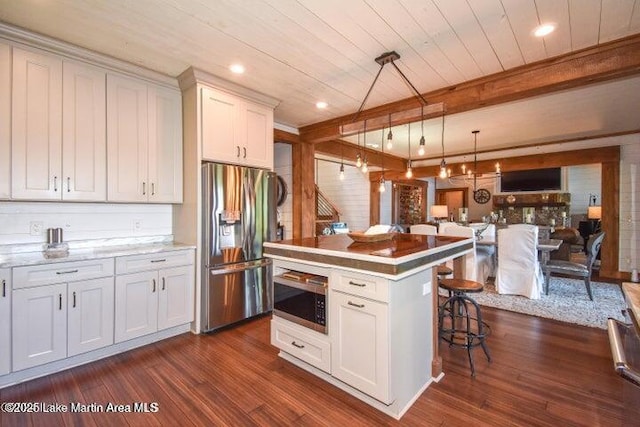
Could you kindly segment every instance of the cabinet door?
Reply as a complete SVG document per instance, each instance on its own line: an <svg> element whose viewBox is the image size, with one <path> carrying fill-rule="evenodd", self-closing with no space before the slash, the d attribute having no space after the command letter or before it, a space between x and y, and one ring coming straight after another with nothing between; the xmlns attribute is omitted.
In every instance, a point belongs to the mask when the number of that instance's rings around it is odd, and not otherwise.
<svg viewBox="0 0 640 427"><path fill-rule="evenodd" d="M240 143L238 132L239 127L238 98L226 93L209 88L201 87L201 106L202 156L204 160L234 163L242 163L242 156L246 147Z"/></svg>
<svg viewBox="0 0 640 427"><path fill-rule="evenodd" d="M180 92L158 87L149 86L149 157L148 162L149 174L149 202L182 203L182 104Z"/></svg>
<svg viewBox="0 0 640 427"><path fill-rule="evenodd" d="M116 276L115 305L115 342L121 342L157 331L158 287L156 270L119 276Z"/></svg>
<svg viewBox="0 0 640 427"><path fill-rule="evenodd" d="M62 61L56 57L13 48L12 109L11 121L12 125L12 198L17 199L31 199L50 200L61 199L62 168L61 161L62 137Z"/></svg>
<svg viewBox="0 0 640 427"><path fill-rule="evenodd" d="M390 389L389 373L388 307L385 303L376 302L355 296L333 291L330 296L330 323L332 338L332 358L331 367L333 376L376 399L386 404L390 404L394 399Z"/></svg>
<svg viewBox="0 0 640 427"><path fill-rule="evenodd" d="M246 133L243 138L246 148L246 155L243 159L247 165L269 169L273 169L273 109L258 104L248 103L244 103L244 119L242 122L247 124L241 130Z"/></svg>
<svg viewBox="0 0 640 427"><path fill-rule="evenodd" d="M11 282L10 269L0 269L0 375L8 374L11 370Z"/></svg>
<svg viewBox="0 0 640 427"><path fill-rule="evenodd" d="M63 66L63 150L62 157L63 169L62 196L63 200L86 201L106 201L106 116L105 83L106 73L96 68L69 62L65 62Z"/></svg>
<svg viewBox="0 0 640 427"><path fill-rule="evenodd" d="M66 284L53 285L14 290L12 294L12 336L13 372L50 362L65 358L67 353L67 321Z"/></svg>
<svg viewBox="0 0 640 427"><path fill-rule="evenodd" d="M0 199L7 199L10 197L11 185L11 152L10 148L11 144L11 55L11 50L10 46L0 43Z"/></svg>
<svg viewBox="0 0 640 427"><path fill-rule="evenodd" d="M142 82L119 76L107 75L107 126L108 192L107 197L109 201L126 202L146 202L148 198L149 187L147 166L148 160L148 112L147 85Z"/></svg>
<svg viewBox="0 0 640 427"><path fill-rule="evenodd" d="M193 265L160 270L159 275L159 279L158 320L158 329L160 330L187 323L193 321L193 315L194 305L193 298L194 278Z"/></svg>
<svg viewBox="0 0 640 427"><path fill-rule="evenodd" d="M109 277L98 279L69 283L68 288L68 357L114 344L114 277Z"/></svg>

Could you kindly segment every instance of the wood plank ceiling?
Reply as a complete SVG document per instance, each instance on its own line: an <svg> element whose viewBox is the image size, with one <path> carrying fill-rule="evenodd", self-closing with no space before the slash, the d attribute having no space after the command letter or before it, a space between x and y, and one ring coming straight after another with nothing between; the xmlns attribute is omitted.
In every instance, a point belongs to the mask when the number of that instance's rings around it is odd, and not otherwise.
<svg viewBox="0 0 640 427"><path fill-rule="evenodd" d="M281 100L275 111L276 122L294 129L356 112L380 66L373 59L385 51L395 50L402 56L396 63L422 94L640 33L640 0L215 0L73 0L53 1L31 0L0 0L0 21L47 35L173 76L193 66ZM481 129L479 146L498 149L553 140L637 131L640 102L640 76L636 76L457 114L447 117L446 134L447 153L468 153L473 129ZM391 67L385 67L364 108L370 108L410 97L412 92ZM433 119L424 123L429 152L440 152L441 120ZM407 158L406 125L393 130L397 141L391 154ZM538 24L552 22L558 28L548 36L536 39L531 33ZM242 75L233 75L228 68L232 63L242 63L247 71ZM420 124L410 128L414 145L419 138ZM316 101L326 101L329 107L322 110L315 107ZM368 138L381 140L381 131Z"/></svg>

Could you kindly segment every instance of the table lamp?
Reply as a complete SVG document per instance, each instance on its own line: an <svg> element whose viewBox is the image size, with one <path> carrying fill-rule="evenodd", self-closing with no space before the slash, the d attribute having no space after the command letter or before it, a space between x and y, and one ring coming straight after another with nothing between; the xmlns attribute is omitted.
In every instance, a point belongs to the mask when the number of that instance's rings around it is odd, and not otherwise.
<svg viewBox="0 0 640 427"><path fill-rule="evenodd" d="M430 209L430 213L436 222L442 222L442 219L446 219L448 216L448 210L447 205L432 205Z"/></svg>

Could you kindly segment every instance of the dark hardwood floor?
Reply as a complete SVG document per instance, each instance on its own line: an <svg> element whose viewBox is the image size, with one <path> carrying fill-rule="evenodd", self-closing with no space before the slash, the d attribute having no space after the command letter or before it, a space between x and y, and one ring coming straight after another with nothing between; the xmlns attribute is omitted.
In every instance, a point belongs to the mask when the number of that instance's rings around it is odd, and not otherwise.
<svg viewBox="0 0 640 427"><path fill-rule="evenodd" d="M606 331L573 325L484 307L483 314L493 331L487 342L494 361L489 364L479 348L475 348L476 378L471 378L465 350L443 347L444 379L428 388L400 421L394 420L325 382L279 358L276 349L269 344L269 317L263 317L211 335L183 335L83 366L0 390L0 402L97 403L131 404L135 402L158 403L158 411L146 413L48 413L18 414L0 413L0 426L144 425L201 426L306 425L347 426L397 425L420 426L622 426L622 381L613 370Z"/></svg>

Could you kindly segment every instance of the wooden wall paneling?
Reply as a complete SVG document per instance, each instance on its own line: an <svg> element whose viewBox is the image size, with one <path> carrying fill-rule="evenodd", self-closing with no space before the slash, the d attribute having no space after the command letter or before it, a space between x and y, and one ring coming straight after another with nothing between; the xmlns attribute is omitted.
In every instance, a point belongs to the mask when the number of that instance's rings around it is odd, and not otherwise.
<svg viewBox="0 0 640 427"><path fill-rule="evenodd" d="M293 238L311 237L315 235L315 222L316 218L315 205L315 165L314 158L315 156L314 145L302 142L297 144L292 144L292 170L293 192L292 208L293 220Z"/></svg>
<svg viewBox="0 0 640 427"><path fill-rule="evenodd" d="M447 114L454 114L487 106L578 87L589 84L610 80L640 73L640 34L628 37L554 58L538 62L427 93L422 94L429 104L445 103ZM311 142L326 141L340 137L342 126L347 125L353 121L352 114L300 128L301 139ZM419 106L414 96L399 101L362 111L359 116L360 120L377 118ZM373 120L367 120L368 130L379 129L387 124L382 122L376 126ZM419 113L414 117L405 117L402 123L393 121L394 125L416 121L419 117Z"/></svg>
<svg viewBox="0 0 640 427"><path fill-rule="evenodd" d="M601 229L607 233L601 247L601 257L600 276L605 277L614 277L619 278L619 255L618 251L619 247L619 200L620 178L620 161L602 162L601 183L601 204L602 210Z"/></svg>

